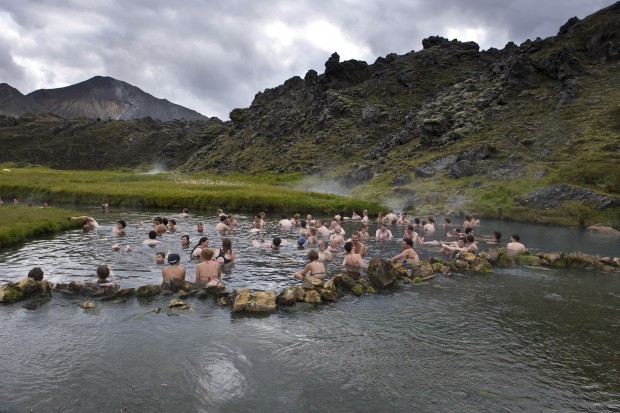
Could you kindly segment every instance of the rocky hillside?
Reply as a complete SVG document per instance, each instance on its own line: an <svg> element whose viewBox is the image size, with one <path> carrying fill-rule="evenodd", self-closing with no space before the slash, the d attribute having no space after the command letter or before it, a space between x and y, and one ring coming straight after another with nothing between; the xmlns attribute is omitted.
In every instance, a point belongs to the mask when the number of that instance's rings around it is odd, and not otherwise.
<svg viewBox="0 0 620 413"><path fill-rule="evenodd" d="M170 121L176 119L199 120L205 121L209 118L195 111L170 102L164 99L158 99L136 87L124 82L108 77L97 76L83 82L63 88L51 89L41 89L24 96L14 88L11 95L1 92L11 87L0 85L0 113L11 115L20 115L26 113L51 113L64 118L74 118L81 117L93 119L120 120L139 119L149 117L163 121Z"/></svg>
<svg viewBox="0 0 620 413"><path fill-rule="evenodd" d="M206 122L162 122L150 119L135 121L83 121L37 116L0 119L0 135L6 149L0 160L36 163L62 168L105 168L146 165L156 162L185 171L196 171L261 173L265 171L288 172L307 177L306 185L331 182L355 195L371 197L398 208L429 212L456 210L472 205L485 214L525 219L532 208L548 209L544 202L536 204L535 191L553 188L575 188L584 197L563 199L557 214L573 214L577 220L583 218L582 204L606 210L610 220L617 220L620 186L620 2L581 20L574 18L561 27L556 37L526 41L520 45L509 43L501 50L480 51L478 45L432 37L423 40L423 49L402 55L390 54L370 64L353 60L341 62L336 52L327 61L322 75L310 69L304 78L294 77L277 87L258 93L249 108L232 110L229 123L213 119Z"/></svg>

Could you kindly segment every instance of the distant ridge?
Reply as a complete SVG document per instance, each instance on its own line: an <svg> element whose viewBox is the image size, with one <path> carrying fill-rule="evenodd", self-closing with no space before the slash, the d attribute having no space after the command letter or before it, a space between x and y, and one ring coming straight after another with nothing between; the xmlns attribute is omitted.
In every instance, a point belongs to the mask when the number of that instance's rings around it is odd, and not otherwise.
<svg viewBox="0 0 620 413"><path fill-rule="evenodd" d="M46 112L46 109L38 104L30 97L23 95L20 91L5 83L0 83L0 113L13 116L19 116L28 113L37 113Z"/></svg>
<svg viewBox="0 0 620 413"><path fill-rule="evenodd" d="M0 85L0 113L16 116L26 113L43 113L48 112L64 118L84 117L94 119L128 120L149 117L163 121L168 121L176 119L199 120L208 120L209 118L195 111L170 102L165 99L159 99L125 82L110 77L97 76L80 83L62 88L50 89L41 89L24 96L20 92L8 85L4 84Z"/></svg>

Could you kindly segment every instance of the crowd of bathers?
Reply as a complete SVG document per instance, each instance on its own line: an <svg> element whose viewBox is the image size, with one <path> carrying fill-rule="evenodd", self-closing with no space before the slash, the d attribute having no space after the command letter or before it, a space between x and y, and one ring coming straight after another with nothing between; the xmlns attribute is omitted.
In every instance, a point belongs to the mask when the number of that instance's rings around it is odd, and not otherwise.
<svg viewBox="0 0 620 413"><path fill-rule="evenodd" d="M282 215L276 225L294 235L295 240L290 242L277 236L266 242L263 236L251 240L251 247L264 248L276 251L286 245L294 245L300 249L309 249L307 255L308 261L304 268L291 275L299 280L308 275L324 279L328 275L324 265L342 254L342 268L354 275L360 276L367 267L365 240L370 239L369 229L370 217L365 209L360 215L354 211L349 217L342 213L337 214L329 221L314 218L309 214L303 219L298 212L292 216ZM430 216L423 220L412 218L405 212L398 214L391 210L386 213L379 213L375 219L378 227L373 238L378 241L395 239L394 231L402 231L402 252L390 258L394 262L420 262L416 248L423 246L437 247L437 252L448 258L453 258L464 252L478 253L478 242L482 240L491 244L500 244L502 235L497 231L487 237L475 235L476 228L481 224L478 214L465 215L462 226L454 225L450 218L445 218L443 224L436 224L434 218ZM213 229L223 236L221 247L213 249L207 236L202 235L205 230L204 223L198 222L194 229L201 236L196 244L191 247L189 235L182 235L180 239L181 248L190 250L190 259L196 262L193 282L202 285L218 285L222 283L222 267L233 264L236 258L231 239L224 235L238 229L238 222L232 214L225 214L220 208L216 213L218 222ZM187 269L182 266L180 255L175 252L157 252L154 257L157 264L169 263L162 270L162 282L187 281ZM142 244L156 248L159 242L158 237L165 233L175 233L179 230L176 219L157 216L152 219L152 227ZM97 284L104 289L116 285L110 281L109 266L102 265L97 268ZM252 218L250 233L259 236L265 227L266 214L262 212ZM100 226L94 218L87 216L75 216L68 219L82 222L84 230L90 231ZM512 234L511 240L506 246L508 251L514 253L526 251L518 234ZM111 231L117 235L123 235L127 224L124 220L119 220ZM348 220L358 228L348 236L341 224ZM42 280L43 271L36 266L28 277ZM184 208L178 218L183 219L190 217L188 208ZM121 250L120 243L116 243L111 247L115 250ZM131 251L131 246L126 245L123 251ZM106 212L109 207L105 203L102 207Z"/></svg>

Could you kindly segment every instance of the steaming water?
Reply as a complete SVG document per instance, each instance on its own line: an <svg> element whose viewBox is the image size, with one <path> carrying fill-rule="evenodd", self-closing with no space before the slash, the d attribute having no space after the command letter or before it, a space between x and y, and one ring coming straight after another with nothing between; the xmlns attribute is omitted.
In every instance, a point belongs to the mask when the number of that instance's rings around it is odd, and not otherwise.
<svg viewBox="0 0 620 413"><path fill-rule="evenodd" d="M165 298L142 304L133 299L123 303L99 302L95 310L83 310L76 305L82 301L56 296L34 312L18 305L0 307L0 411L71 412L96 411L168 412L175 411L218 412L256 411L260 412L323 411L345 412L398 411L435 412L535 411L598 412L620 411L620 277L616 275L523 267L496 271L493 276L446 276L396 292L358 298L348 296L336 303L314 307L297 306L268 316L236 316L210 299L190 299L195 313L168 312ZM1 253L0 281L19 280L34 264L44 268L47 278L57 281L88 280L100 263L108 263L123 287L159 282L162 269L153 263L156 250L179 251L179 236L187 232L195 243L199 236L192 228L201 220L214 247L222 243L213 230L217 218L196 216L178 221L181 229L177 234L164 234L157 249L142 246L154 211L118 211L105 216L92 212L102 226L95 234L72 231ZM303 267L306 252L287 247L276 253L249 247L248 215L239 214L240 228L231 235L239 261L225 271L228 287L249 285L258 288L278 289L293 284L290 275ZM517 231L528 248L618 255L618 238L570 229L485 221L480 231L486 235L498 228L506 237ZM399 240L380 243L368 240L369 256L393 256L401 249ZM128 221L127 235L119 239L110 233L114 222L121 217ZM295 235L271 225L264 233L267 239L276 234L293 241ZM134 246L132 253L113 252L110 245L117 242ZM193 280L193 267L184 251L182 264L188 268L188 279ZM436 247L420 249L421 257L434 256ZM360 225L346 222L347 235ZM390 228L400 237L403 228ZM329 265L328 273L336 269L337 263ZM160 314L148 311L161 306Z"/></svg>

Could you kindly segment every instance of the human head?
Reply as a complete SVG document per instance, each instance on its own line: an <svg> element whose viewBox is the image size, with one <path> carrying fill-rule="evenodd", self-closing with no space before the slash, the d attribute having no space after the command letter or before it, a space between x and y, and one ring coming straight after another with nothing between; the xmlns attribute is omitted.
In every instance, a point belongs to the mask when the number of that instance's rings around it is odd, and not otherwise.
<svg viewBox="0 0 620 413"><path fill-rule="evenodd" d="M157 238L157 232L153 230L151 230L148 235L149 237L149 239L154 240Z"/></svg>
<svg viewBox="0 0 620 413"><path fill-rule="evenodd" d="M172 265L178 264L180 262L180 258L179 254L175 253L170 253L168 256L168 263Z"/></svg>
<svg viewBox="0 0 620 413"><path fill-rule="evenodd" d="M319 220L316 221L316 225L318 229L319 228L323 226L323 221L319 219Z"/></svg>
<svg viewBox="0 0 620 413"><path fill-rule="evenodd" d="M203 248L200 255L205 261L209 261L213 258L214 254L214 252L212 249L208 248Z"/></svg>
<svg viewBox="0 0 620 413"><path fill-rule="evenodd" d="M306 241L305 237L301 236L297 239L297 244L300 248L304 246L306 242Z"/></svg>
<svg viewBox="0 0 620 413"><path fill-rule="evenodd" d="M209 245L209 238L205 236L204 236L199 239L199 245L202 245L204 247L208 247Z"/></svg>
<svg viewBox="0 0 620 413"><path fill-rule="evenodd" d="M276 248L280 246L281 242L281 238L277 237L274 237L272 241L272 246L276 247Z"/></svg>
<svg viewBox="0 0 620 413"><path fill-rule="evenodd" d="M164 217L162 220L162 224L167 226L169 221L168 218Z"/></svg>
<svg viewBox="0 0 620 413"><path fill-rule="evenodd" d="M470 227L467 227L465 230L465 234L468 235L473 232L474 232L474 229Z"/></svg>
<svg viewBox="0 0 620 413"><path fill-rule="evenodd" d="M427 221L432 224L433 222L434 224L434 218L430 216L427 218Z"/></svg>
<svg viewBox="0 0 620 413"><path fill-rule="evenodd" d="M406 238L403 239L403 243L406 244L407 248L409 248L413 247L413 242L411 238L406 237ZM403 246L404 248L404 245Z"/></svg>
<svg viewBox="0 0 620 413"><path fill-rule="evenodd" d="M342 231L341 227L337 226L334 228L334 232L339 235L339 233L340 235Z"/></svg>
<svg viewBox="0 0 620 413"><path fill-rule="evenodd" d="M307 223L305 219L304 221L303 218L300 222L300 224L301 228L305 228L307 227Z"/></svg>
<svg viewBox="0 0 620 413"><path fill-rule="evenodd" d="M157 264L164 264L165 258L165 252L157 252L155 256L155 260Z"/></svg>
<svg viewBox="0 0 620 413"><path fill-rule="evenodd" d="M310 232L312 236L316 236L317 232L316 228L310 228Z"/></svg>
<svg viewBox="0 0 620 413"><path fill-rule="evenodd" d="M468 234L466 237L467 244L468 243L473 243L475 240L475 236L474 238L473 234Z"/></svg>
<svg viewBox="0 0 620 413"><path fill-rule="evenodd" d="M168 220L168 222L172 228L173 227L177 225L175 224L177 224L175 219L172 218Z"/></svg>
<svg viewBox="0 0 620 413"><path fill-rule="evenodd" d="M183 208L183 213L185 213L185 214L189 213L189 209L187 208Z"/></svg>
<svg viewBox="0 0 620 413"><path fill-rule="evenodd" d="M199 232L203 232L204 230L204 224L201 222L197 224L197 231Z"/></svg>
<svg viewBox="0 0 620 413"><path fill-rule="evenodd" d="M227 220L227 216L225 215L220 215L220 220L221 222L225 222Z"/></svg>
<svg viewBox="0 0 620 413"><path fill-rule="evenodd" d="M498 241L500 240L502 235L501 232L497 231L494 231L493 234L495 240Z"/></svg>
<svg viewBox="0 0 620 413"><path fill-rule="evenodd" d="M312 216L311 214L307 214L306 220L307 222L311 222L312 220Z"/></svg>
<svg viewBox="0 0 620 413"><path fill-rule="evenodd" d="M108 266L106 265L99 265L97 269L97 274L98 278L103 280L107 279L110 274L110 270Z"/></svg>
<svg viewBox="0 0 620 413"><path fill-rule="evenodd" d="M517 234L512 234L512 238L514 242L519 242L520 240L520 236Z"/></svg>
<svg viewBox="0 0 620 413"><path fill-rule="evenodd" d="M122 220L118 220L120 221L117 221L117 227L119 227L121 229L125 229L126 225L126 221Z"/></svg>
<svg viewBox="0 0 620 413"><path fill-rule="evenodd" d="M230 238L223 238L222 241L222 247L224 251L224 252L228 252L232 251L232 242Z"/></svg>
<svg viewBox="0 0 620 413"><path fill-rule="evenodd" d="M351 243L352 241L354 245L355 244L359 243L359 234L356 230L356 232L353 232L351 236Z"/></svg>
<svg viewBox="0 0 620 413"><path fill-rule="evenodd" d="M190 244L190 239L188 235L182 235L181 238L181 245L184 246L189 246Z"/></svg>
<svg viewBox="0 0 620 413"><path fill-rule="evenodd" d="M413 224L412 226L411 224L407 226L407 230L411 232L415 231L414 230Z"/></svg>
<svg viewBox="0 0 620 413"><path fill-rule="evenodd" d="M420 223L420 219L418 218L414 218L414 221L416 225L419 225Z"/></svg>
<svg viewBox="0 0 620 413"><path fill-rule="evenodd" d="M309 261L314 261L319 259L318 252L315 250L310 250L308 253L308 257Z"/></svg>
<svg viewBox="0 0 620 413"><path fill-rule="evenodd" d="M157 225L162 223L162 218L158 216L157 216L153 218L153 222L156 226Z"/></svg>
<svg viewBox="0 0 620 413"><path fill-rule="evenodd" d="M36 281L42 281L44 276L44 274L43 270L39 267L34 267L28 272L28 276L27 277L32 279Z"/></svg>
<svg viewBox="0 0 620 413"><path fill-rule="evenodd" d="M324 251L327 250L328 246L328 245L327 241L323 240L321 240L320 242L319 240L318 246L320 251Z"/></svg>
<svg viewBox="0 0 620 413"><path fill-rule="evenodd" d="M445 222L446 224L450 224L451 223L451 219L449 218L445 218Z"/></svg>
<svg viewBox="0 0 620 413"><path fill-rule="evenodd" d="M347 253L350 253L353 249L353 243L350 241L349 241L344 244L344 248Z"/></svg>

